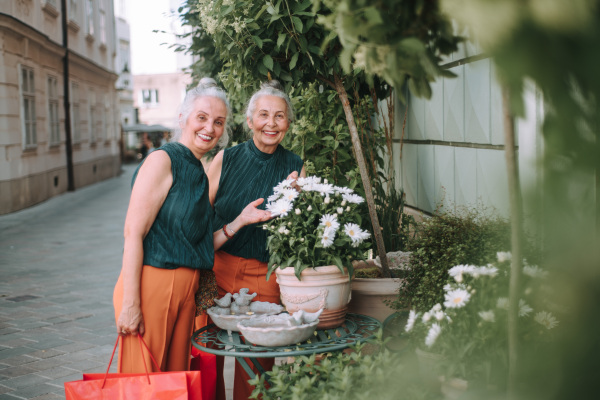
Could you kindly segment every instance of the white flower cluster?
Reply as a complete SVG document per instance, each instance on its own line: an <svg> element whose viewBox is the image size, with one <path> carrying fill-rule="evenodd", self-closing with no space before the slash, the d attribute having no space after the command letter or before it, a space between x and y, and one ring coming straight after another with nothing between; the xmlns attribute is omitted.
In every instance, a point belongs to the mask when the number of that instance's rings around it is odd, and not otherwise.
<svg viewBox="0 0 600 400"><path fill-rule="evenodd" d="M486 266L460 265L452 267L449 271L449 275L455 281L444 286L444 300L443 305L437 304L428 311L422 314L414 310L410 311L405 329L407 333L414 331L416 324L422 323L426 327L425 344L429 349L435 344L438 338L452 321L452 318L456 318L460 315L466 316L463 311L461 315L456 313L473 301L476 290L469 284L465 283L465 276L470 276L476 280L471 283L475 285L481 277L493 278L499 275L499 269L490 264ZM509 299L505 297L500 297L495 300L496 311L491 304L471 311L480 319L479 326L484 323L496 323L498 309L502 314L509 309ZM534 314L533 320L549 330L558 326L559 322L550 312L540 311ZM536 266L525 265L523 273L535 279L542 279L547 276L547 272ZM530 316L535 310L521 298L518 305L518 315L522 318ZM499 262L509 261L511 257L510 252L498 252L497 256Z"/></svg>
<svg viewBox="0 0 600 400"><path fill-rule="evenodd" d="M267 200L266 210L270 211L272 216L277 217L285 217L294 207L294 203L300 193L291 185L295 183L301 191L310 192L317 192L324 197L323 202L331 205L332 197L337 196L341 196L340 206L335 209L335 213L321 215L320 226L323 227L320 237L322 246L326 248L332 245L340 228L340 224L337 216L351 210L348 203L359 204L365 200L362 197L354 193L352 189L335 186L320 178L315 176L301 177L295 181L291 179L284 180L274 187L274 194L270 196ZM356 223L346 223L343 227L343 232L352 240L352 246L357 247L365 240L370 237L370 233L361 229ZM299 216L302 212L301 208L297 208L293 211ZM313 209L309 206L306 211L310 212Z"/></svg>

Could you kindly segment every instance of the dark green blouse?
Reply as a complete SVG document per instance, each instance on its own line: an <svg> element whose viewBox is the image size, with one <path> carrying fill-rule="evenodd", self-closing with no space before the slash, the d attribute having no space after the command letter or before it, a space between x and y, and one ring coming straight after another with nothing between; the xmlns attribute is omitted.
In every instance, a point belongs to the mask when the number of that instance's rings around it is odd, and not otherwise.
<svg viewBox="0 0 600 400"><path fill-rule="evenodd" d="M214 205L214 228L218 229L234 220L249 203L259 198L266 200L258 207L264 209L268 198L273 192L273 187L286 178L293 171L300 173L303 165L303 159L279 145L273 154L262 153L255 145L251 138L250 140L224 151L221 175ZM246 258L254 258L264 262L268 262L269 256L266 246L267 236L260 223L244 227L220 248L231 255Z"/></svg>
<svg viewBox="0 0 600 400"><path fill-rule="evenodd" d="M157 149L163 150L170 156L173 183L164 202L159 211L155 220L143 242L143 264L160 268L173 269L180 267L187 267L195 269L212 269L214 260L213 232L212 223L212 211L208 194L208 179L201 163L186 146L177 142L170 142ZM132 186L137 176L139 166L133 177Z"/></svg>

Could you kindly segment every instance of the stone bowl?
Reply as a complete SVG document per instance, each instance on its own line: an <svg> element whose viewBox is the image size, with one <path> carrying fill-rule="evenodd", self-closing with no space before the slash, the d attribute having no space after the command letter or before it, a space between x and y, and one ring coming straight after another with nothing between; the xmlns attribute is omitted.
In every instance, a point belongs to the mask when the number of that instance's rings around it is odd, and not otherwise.
<svg viewBox="0 0 600 400"><path fill-rule="evenodd" d="M312 337L317 327L319 320L317 319L312 322L299 325L290 324L287 319L281 319L279 315L273 315L271 316L263 316L250 319L246 319L238 322L237 327L246 340L255 345L264 346L284 346L303 342Z"/></svg>
<svg viewBox="0 0 600 400"><path fill-rule="evenodd" d="M216 326L222 329L230 331L238 331L237 324L242 321L262 316L277 314L283 310L282 306L273 303L269 304L262 302L261 306L254 312L242 314L236 314L224 313L225 310L216 306L208 308L207 313L210 317Z"/></svg>

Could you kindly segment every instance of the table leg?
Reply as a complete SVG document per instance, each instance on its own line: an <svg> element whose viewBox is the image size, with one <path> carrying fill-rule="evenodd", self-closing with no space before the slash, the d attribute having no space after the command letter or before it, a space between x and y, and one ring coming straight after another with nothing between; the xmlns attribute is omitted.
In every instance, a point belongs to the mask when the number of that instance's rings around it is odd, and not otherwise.
<svg viewBox="0 0 600 400"><path fill-rule="evenodd" d="M240 365L252 380L257 376L256 375L246 360L248 358L256 368L258 371L259 375L263 375L265 377L265 381L270 384L270 381L265 373L265 371L261 364L260 364L256 358L245 357L234 357Z"/></svg>

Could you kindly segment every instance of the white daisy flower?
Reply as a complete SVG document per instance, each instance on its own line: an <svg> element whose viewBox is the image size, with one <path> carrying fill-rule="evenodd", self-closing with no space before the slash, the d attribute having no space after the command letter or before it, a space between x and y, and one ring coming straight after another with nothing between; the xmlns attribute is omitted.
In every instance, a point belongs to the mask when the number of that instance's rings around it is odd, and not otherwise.
<svg viewBox="0 0 600 400"><path fill-rule="evenodd" d="M299 196L299 192L296 190L292 188L286 188L281 191L281 195L283 199L284 198L292 202Z"/></svg>
<svg viewBox="0 0 600 400"><path fill-rule="evenodd" d="M495 315L493 310L490 310L486 311L480 311L478 314L482 320L486 321L487 322L494 322L495 320Z"/></svg>
<svg viewBox="0 0 600 400"><path fill-rule="evenodd" d="M444 319L445 315L446 314L442 311L436 311L434 315L436 320L440 321Z"/></svg>
<svg viewBox="0 0 600 400"><path fill-rule="evenodd" d="M307 211L310 211L308 212L312 211L312 206L309 205L307 208Z"/></svg>
<svg viewBox="0 0 600 400"><path fill-rule="evenodd" d="M301 214L301 210L298 208L295 209L295 214L298 215L300 215Z"/></svg>
<svg viewBox="0 0 600 400"><path fill-rule="evenodd" d="M360 204L365 201L364 200L362 197L356 194L352 193L343 193L342 196L343 199L351 203L356 204Z"/></svg>
<svg viewBox="0 0 600 400"><path fill-rule="evenodd" d="M440 303L438 303L436 304L432 307L433 312L434 311L441 311L442 309L442 307Z"/></svg>
<svg viewBox="0 0 600 400"><path fill-rule="evenodd" d="M344 195L345 194L352 194L353 192L353 190L349 188L345 187L341 187L335 186L334 189L336 193Z"/></svg>
<svg viewBox="0 0 600 400"><path fill-rule="evenodd" d="M292 179L288 179L281 181L278 185L274 187L274 193L278 193L284 190L285 189L290 188L291 184L295 181Z"/></svg>
<svg viewBox="0 0 600 400"><path fill-rule="evenodd" d="M550 312L542 311L540 312L539 312L534 316L534 320L548 329L552 329L556 327L559 323L556 319Z"/></svg>
<svg viewBox="0 0 600 400"><path fill-rule="evenodd" d="M425 323L426 323L431 319L432 315L430 312L425 312L422 317L422 322Z"/></svg>
<svg viewBox="0 0 600 400"><path fill-rule="evenodd" d="M322 225L328 228L336 230L338 229L340 225L338 221L337 220L337 215L335 214L326 214L321 217L320 221L320 225Z"/></svg>
<svg viewBox="0 0 600 400"><path fill-rule="evenodd" d="M361 228L356 224L352 223L348 223L344 225L344 230L347 236L351 238L353 246L357 247L361 243L370 236L369 232L361 230Z"/></svg>
<svg viewBox="0 0 600 400"><path fill-rule="evenodd" d="M493 277L497 275L498 271L498 269L492 266L484 266L480 267L476 267L474 271L472 272L473 276L477 275L488 276Z"/></svg>
<svg viewBox="0 0 600 400"><path fill-rule="evenodd" d="M326 229L323 234L322 238L321 239L321 243L324 248L330 247L333 244L334 240L334 233L332 234L330 230Z"/></svg>
<svg viewBox="0 0 600 400"><path fill-rule="evenodd" d="M497 252L497 258L499 262L510 261L511 259L511 252Z"/></svg>
<svg viewBox="0 0 600 400"><path fill-rule="evenodd" d="M418 318L419 314L414 310L410 310L406 326L405 327L405 331L408 332L412 331L413 328L417 318Z"/></svg>
<svg viewBox="0 0 600 400"><path fill-rule="evenodd" d="M288 212L290 212L293 206L292 202L291 202L286 199L282 198L272 203L267 204L266 210L271 212L272 217L280 216L284 216L283 217L287 216Z"/></svg>
<svg viewBox="0 0 600 400"><path fill-rule="evenodd" d="M460 308L466 305L471 296L468 291L458 288L460 289L451 290L445 294L445 299L444 306L447 308Z"/></svg>
<svg viewBox="0 0 600 400"><path fill-rule="evenodd" d="M438 337L441 332L441 327L437 323L433 323L425 339L425 343L428 348L431 348L435 343Z"/></svg>
<svg viewBox="0 0 600 400"><path fill-rule="evenodd" d="M548 274L548 272L535 265L531 266L526 264L523 268L523 274L527 275L533 278L545 278Z"/></svg>
<svg viewBox="0 0 600 400"><path fill-rule="evenodd" d="M451 277L455 277L466 273L470 273L477 268L476 266L472 265L459 265L452 267L448 272Z"/></svg>
<svg viewBox="0 0 600 400"><path fill-rule="evenodd" d="M275 193L271 195L267 198L267 203L275 202L277 200L281 198L281 193Z"/></svg>
<svg viewBox="0 0 600 400"><path fill-rule="evenodd" d="M344 209L342 207L338 207L337 209L337 213L341 215L342 213L343 215Z"/></svg>
<svg viewBox="0 0 600 400"><path fill-rule="evenodd" d="M505 297L502 297L497 299L496 307L500 309L507 310L508 310L509 306L509 299Z"/></svg>
<svg viewBox="0 0 600 400"><path fill-rule="evenodd" d="M314 185L314 190L319 192L321 195L329 197L329 195L334 194L334 192L333 185L324 183L322 184L318 184Z"/></svg>
<svg viewBox="0 0 600 400"><path fill-rule="evenodd" d="M527 305L523 299L520 299L519 302L519 317L524 317L529 315L533 310L529 305Z"/></svg>

